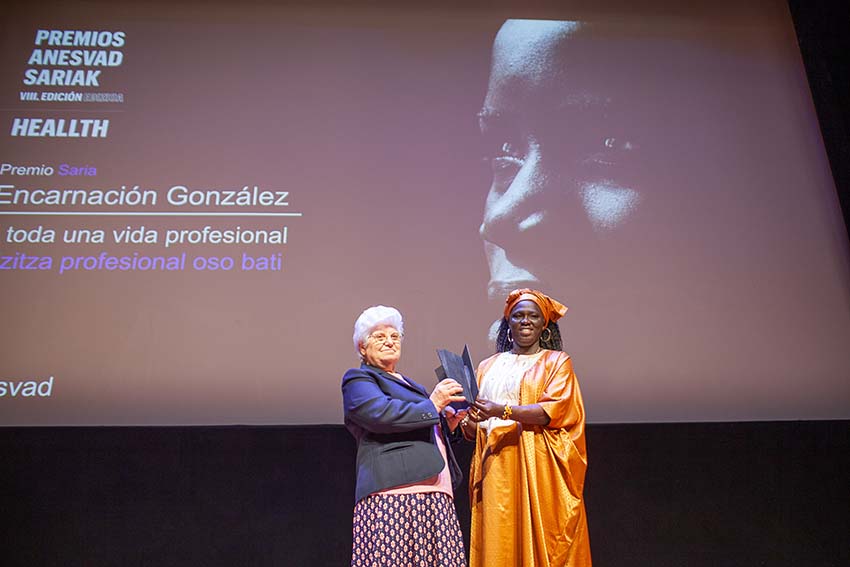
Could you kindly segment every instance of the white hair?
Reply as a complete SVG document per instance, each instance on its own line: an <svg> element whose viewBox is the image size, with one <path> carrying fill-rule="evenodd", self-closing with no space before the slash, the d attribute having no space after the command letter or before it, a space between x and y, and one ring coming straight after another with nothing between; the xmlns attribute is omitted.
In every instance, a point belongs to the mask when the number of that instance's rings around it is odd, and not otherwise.
<svg viewBox="0 0 850 567"><path fill-rule="evenodd" d="M379 325L391 325L401 334L403 334L403 322L401 314L396 308L379 305L368 308L362 312L355 322L354 327L353 340L356 354L362 358L360 351L360 345L364 343L369 334Z"/></svg>

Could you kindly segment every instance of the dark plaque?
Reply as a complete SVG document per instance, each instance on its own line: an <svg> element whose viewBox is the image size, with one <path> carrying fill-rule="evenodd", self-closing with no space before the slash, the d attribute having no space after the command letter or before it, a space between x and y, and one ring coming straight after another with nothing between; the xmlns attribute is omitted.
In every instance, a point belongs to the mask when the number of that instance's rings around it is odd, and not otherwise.
<svg viewBox="0 0 850 567"><path fill-rule="evenodd" d="M435 371L439 381L447 378L451 378L458 382L463 388L463 395L467 401L463 402L454 402L451 404L456 410L465 409L475 400L478 395L478 390L476 376L468 346L464 344L464 348L461 355L452 352L444 349L438 349L437 354L441 364Z"/></svg>

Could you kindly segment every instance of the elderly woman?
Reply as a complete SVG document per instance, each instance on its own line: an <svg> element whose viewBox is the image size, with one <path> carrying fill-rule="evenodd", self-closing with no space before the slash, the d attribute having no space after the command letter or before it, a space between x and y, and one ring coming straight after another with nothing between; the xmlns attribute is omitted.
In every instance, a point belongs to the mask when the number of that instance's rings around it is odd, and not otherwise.
<svg viewBox="0 0 850 567"><path fill-rule="evenodd" d="M569 356L563 352L557 320L568 310L565 306L538 291L521 288L508 294L497 340L497 354L481 362L478 369L479 396L462 422L464 436L477 442L470 473L471 524L470 567L571 567L591 565L589 540L582 494L587 463L584 432L585 416L579 387Z"/></svg>
<svg viewBox="0 0 850 567"><path fill-rule="evenodd" d="M355 322L353 342L362 364L345 372L342 381L345 425L357 441L357 474L354 509L352 566L444 566L459 567L465 564L462 537L454 506L453 489L462 479L447 436L465 414L455 413L448 404L463 400L462 387L452 379L440 381L429 395L423 386L397 372L396 368L401 354L403 323L400 312L392 307L376 306L365 310Z"/></svg>

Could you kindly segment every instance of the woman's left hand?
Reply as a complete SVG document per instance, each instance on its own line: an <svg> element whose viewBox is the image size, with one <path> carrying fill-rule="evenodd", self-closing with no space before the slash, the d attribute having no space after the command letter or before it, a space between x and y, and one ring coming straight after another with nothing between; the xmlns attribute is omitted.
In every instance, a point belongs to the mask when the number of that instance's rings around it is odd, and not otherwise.
<svg viewBox="0 0 850 567"><path fill-rule="evenodd" d="M470 408L469 415L472 422L481 422L493 417L501 417L504 412L504 405L479 397L475 401Z"/></svg>

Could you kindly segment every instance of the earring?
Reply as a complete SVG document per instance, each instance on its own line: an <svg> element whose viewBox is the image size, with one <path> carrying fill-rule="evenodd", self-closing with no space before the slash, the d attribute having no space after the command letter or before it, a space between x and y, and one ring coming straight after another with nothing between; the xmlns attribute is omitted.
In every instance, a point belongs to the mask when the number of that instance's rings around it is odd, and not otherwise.
<svg viewBox="0 0 850 567"><path fill-rule="evenodd" d="M506 338L507 336L507 342L512 345L513 341L511 333L510 328L508 328Z"/></svg>
<svg viewBox="0 0 850 567"><path fill-rule="evenodd" d="M541 333L540 340L542 342L546 342L546 343L550 342L552 338L552 334L551 329L547 327L547 328L544 329L543 333ZM548 332L548 336L544 338L543 334L545 333Z"/></svg>

